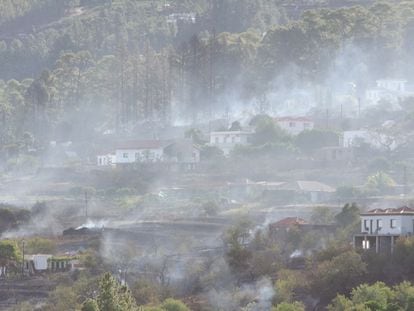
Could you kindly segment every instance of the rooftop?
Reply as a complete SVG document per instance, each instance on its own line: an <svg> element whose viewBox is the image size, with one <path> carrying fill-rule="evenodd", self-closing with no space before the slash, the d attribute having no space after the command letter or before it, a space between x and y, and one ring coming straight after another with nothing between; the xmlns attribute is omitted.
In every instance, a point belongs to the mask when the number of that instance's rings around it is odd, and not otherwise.
<svg viewBox="0 0 414 311"><path fill-rule="evenodd" d="M286 116L284 117L276 117L275 120L281 122L288 122L292 121L301 122L313 122L310 118L304 117L296 117Z"/></svg>
<svg viewBox="0 0 414 311"><path fill-rule="evenodd" d="M214 135L229 135L231 134L236 135L234 134L241 135L249 135L254 133L251 131L241 130L243 131L231 131L227 130L225 131L213 131L209 134Z"/></svg>
<svg viewBox="0 0 414 311"><path fill-rule="evenodd" d="M137 150L144 149L156 149L163 148L171 144L171 141L159 140L129 140L131 141L126 141L118 143L116 147L116 149L126 150L131 149Z"/></svg>
<svg viewBox="0 0 414 311"><path fill-rule="evenodd" d="M367 211L368 212L361 213L362 216L375 215L414 215L414 208L406 207L408 206L404 206L402 207L397 208L379 209L375 209Z"/></svg>
<svg viewBox="0 0 414 311"><path fill-rule="evenodd" d="M328 192L332 193L336 191L333 187L317 181L296 181L292 182L289 182L284 185L280 186L280 190L296 191L313 192Z"/></svg>
<svg viewBox="0 0 414 311"><path fill-rule="evenodd" d="M309 223L305 220L301 218L297 217L288 217L283 219L282 219L274 223L270 224L270 227L288 227L296 225L304 225Z"/></svg>

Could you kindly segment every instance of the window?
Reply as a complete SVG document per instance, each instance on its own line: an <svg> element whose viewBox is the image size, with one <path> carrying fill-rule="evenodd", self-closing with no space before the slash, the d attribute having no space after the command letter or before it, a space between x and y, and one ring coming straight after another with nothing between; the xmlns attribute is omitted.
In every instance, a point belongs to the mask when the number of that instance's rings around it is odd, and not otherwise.
<svg viewBox="0 0 414 311"><path fill-rule="evenodd" d="M396 228L397 224L397 220L395 219L391 219L390 222L390 228Z"/></svg>
<svg viewBox="0 0 414 311"><path fill-rule="evenodd" d="M368 220L364 220L364 229L365 231L369 231L369 224L368 226L369 222Z"/></svg>
<svg viewBox="0 0 414 311"><path fill-rule="evenodd" d="M123 158L126 159L128 158L128 153L123 153Z"/></svg>
<svg viewBox="0 0 414 311"><path fill-rule="evenodd" d="M370 249L370 245L369 240L363 240L362 243L362 248L365 249Z"/></svg>
<svg viewBox="0 0 414 311"><path fill-rule="evenodd" d="M215 137L215 144L219 144L219 137Z"/></svg>
<svg viewBox="0 0 414 311"><path fill-rule="evenodd" d="M295 127L295 122L289 122L289 127Z"/></svg>
<svg viewBox="0 0 414 311"><path fill-rule="evenodd" d="M383 226L382 220L381 219L377 219L377 230L380 230Z"/></svg>

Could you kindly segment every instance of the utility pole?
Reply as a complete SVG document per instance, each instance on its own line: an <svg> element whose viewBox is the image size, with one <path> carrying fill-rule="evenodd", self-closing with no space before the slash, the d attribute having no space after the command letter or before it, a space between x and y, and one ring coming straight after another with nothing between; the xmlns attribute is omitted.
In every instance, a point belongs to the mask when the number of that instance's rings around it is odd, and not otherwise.
<svg viewBox="0 0 414 311"><path fill-rule="evenodd" d="M329 127L329 109L330 108L326 109L326 129L330 128Z"/></svg>
<svg viewBox="0 0 414 311"><path fill-rule="evenodd" d="M24 276L24 272L25 258L24 260L25 254L25 241L23 238L22 243L22 264L21 271L22 277Z"/></svg>
<svg viewBox="0 0 414 311"><path fill-rule="evenodd" d="M85 210L85 217L87 221L88 215L88 194L86 190L84 194Z"/></svg>
<svg viewBox="0 0 414 311"><path fill-rule="evenodd" d="M403 191L404 197L406 197L408 192L407 181L407 167L408 166L404 165L403 170Z"/></svg>

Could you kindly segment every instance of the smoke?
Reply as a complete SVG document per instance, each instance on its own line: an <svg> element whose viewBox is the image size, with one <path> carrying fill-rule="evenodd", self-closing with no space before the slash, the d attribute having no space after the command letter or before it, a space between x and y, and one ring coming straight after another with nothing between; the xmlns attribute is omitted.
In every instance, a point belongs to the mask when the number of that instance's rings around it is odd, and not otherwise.
<svg viewBox="0 0 414 311"><path fill-rule="evenodd" d="M86 223L81 225L75 229L77 229L77 230L82 228L95 229L95 228L97 229L101 228L102 229L106 227L109 221L107 220L99 220L95 221L91 219L88 219Z"/></svg>
<svg viewBox="0 0 414 311"><path fill-rule="evenodd" d="M272 300L275 294L275 292L271 282L268 278L262 278L256 282L249 284L244 284L239 287L233 287L229 289L211 290L207 296L209 302L213 308L217 310L230 311L242 310L251 311L257 311L270 310L272 306Z"/></svg>
<svg viewBox="0 0 414 311"><path fill-rule="evenodd" d="M70 210L64 210L66 211L58 210L53 203L45 204L40 203L34 206L43 206L42 208L35 212L32 211L30 222L16 229L5 232L1 235L1 238L20 238L35 235L55 236L61 234L64 228L61 221L59 221L59 217L65 217L65 214L70 213Z"/></svg>

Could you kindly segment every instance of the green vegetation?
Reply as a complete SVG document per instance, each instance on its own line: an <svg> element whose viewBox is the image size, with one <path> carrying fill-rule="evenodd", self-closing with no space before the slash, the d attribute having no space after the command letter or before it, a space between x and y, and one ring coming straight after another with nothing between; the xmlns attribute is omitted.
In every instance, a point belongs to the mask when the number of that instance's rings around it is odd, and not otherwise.
<svg viewBox="0 0 414 311"><path fill-rule="evenodd" d="M17 208L14 206L9 205L5 204L0 204L0 233L4 232L8 230L17 228L18 226L27 222L30 220L30 215L31 215L30 211Z"/></svg>
<svg viewBox="0 0 414 311"><path fill-rule="evenodd" d="M168 24L162 1L65 1L58 5L64 12L82 6L81 15L73 15L36 30L26 37L0 41L0 58L8 61L0 63L0 113L3 123L0 135L3 151L17 156L10 164L19 163L18 154L34 148L41 152L47 140L67 140L90 137L99 128L122 130L137 121L154 118L169 122L172 93L180 103L179 112L195 119L201 114L216 108L216 99L233 88L234 76L243 75L241 100L249 101L262 97L275 75L293 64L301 67L303 83L318 83L327 78L327 72L335 65L336 57L348 44L371 56L364 75L376 75L377 68L382 68L381 76L391 74L398 61L411 65L413 56L410 34L414 9L411 3L392 4L378 3L368 8L358 7L306 12L301 20L280 26L276 23L281 20L280 6L276 3L271 4L261 0L249 1L216 0L210 6L204 1L188 1L173 5L173 12L192 11L200 13L198 27L204 31L195 36L186 35L187 30L194 25L180 24L177 29ZM6 1L3 5L3 20L12 20L38 8L47 11L52 1L22 1L19 5ZM304 150L318 146L332 145L335 136L315 130L298 137L298 147ZM280 131L265 123L259 125L253 144L280 143ZM214 17L216 34L202 22ZM309 139L314 136L318 143L309 145ZM403 66L407 73L414 71L410 66ZM179 46L171 43L180 41L186 42ZM258 34L268 30L263 38ZM236 23L229 27L229 19ZM201 74L213 70L210 75ZM213 82L214 92L210 88ZM197 136L191 135L198 142Z"/></svg>
<svg viewBox="0 0 414 311"><path fill-rule="evenodd" d="M56 243L53 241L49 239L38 237L33 237L35 238L31 238L26 241L26 250L25 248L26 253L31 254L52 254L55 252L56 248Z"/></svg>
<svg viewBox="0 0 414 311"><path fill-rule="evenodd" d="M329 311L352 310L411 310L414 306L414 288L410 282L404 282L391 288L380 282L378 282L371 285L365 284L360 285L352 290L350 298L340 295L336 297L328 308Z"/></svg>

